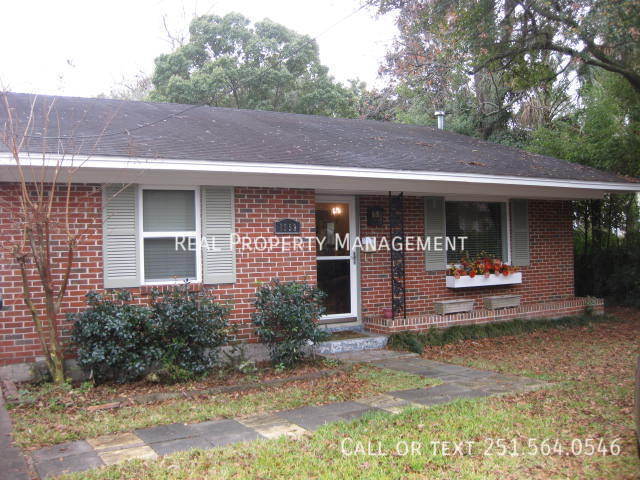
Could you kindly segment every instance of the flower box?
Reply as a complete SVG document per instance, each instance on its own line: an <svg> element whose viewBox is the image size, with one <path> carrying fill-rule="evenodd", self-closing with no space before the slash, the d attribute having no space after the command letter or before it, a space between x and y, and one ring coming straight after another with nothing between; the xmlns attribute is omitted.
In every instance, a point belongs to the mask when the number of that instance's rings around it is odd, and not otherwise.
<svg viewBox="0 0 640 480"><path fill-rule="evenodd" d="M455 300L448 300L438 301L434 302L434 308L437 314L444 315L448 314L457 313L469 312L473 310L474 300L472 299L457 299Z"/></svg>
<svg viewBox="0 0 640 480"><path fill-rule="evenodd" d="M449 288L460 288L483 287L514 284L518 284L522 283L522 272L515 272L508 275L498 274L490 274L487 278L483 275L477 275L473 278L467 275L461 276L457 278L454 276L446 276L446 286Z"/></svg>
<svg viewBox="0 0 640 480"><path fill-rule="evenodd" d="M499 296L492 296L483 298L484 308L491 310L495 310L505 308L515 308L520 306L521 300L521 295L501 295Z"/></svg>

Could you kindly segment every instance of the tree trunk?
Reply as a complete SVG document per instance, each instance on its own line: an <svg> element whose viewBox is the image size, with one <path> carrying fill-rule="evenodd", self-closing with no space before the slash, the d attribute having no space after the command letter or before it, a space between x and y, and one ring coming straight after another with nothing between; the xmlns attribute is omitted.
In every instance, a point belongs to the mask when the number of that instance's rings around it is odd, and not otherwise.
<svg viewBox="0 0 640 480"><path fill-rule="evenodd" d="M66 380L65 372L64 367L64 361L62 352L57 352L53 348L48 359L47 364L50 374L51 374L53 383L57 385L63 384Z"/></svg>

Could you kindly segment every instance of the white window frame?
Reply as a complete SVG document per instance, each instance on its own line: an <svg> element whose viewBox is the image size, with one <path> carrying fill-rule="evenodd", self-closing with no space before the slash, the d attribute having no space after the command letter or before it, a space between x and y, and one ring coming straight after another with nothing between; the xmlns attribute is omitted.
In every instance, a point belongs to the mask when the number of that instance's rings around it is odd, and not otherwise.
<svg viewBox="0 0 640 480"><path fill-rule="evenodd" d="M141 286L176 285L184 283L187 279L171 279L155 281L145 281L144 242L145 238L163 238L188 237L195 236L196 240L196 278L192 278L188 279L190 283L202 283L201 233L200 190L199 186L189 186L139 185L137 192L137 234L138 234L140 273L139 281ZM143 221L143 190L191 190L195 192L194 196L195 206L195 225L196 229L193 231L178 231L144 232Z"/></svg>
<svg viewBox="0 0 640 480"><path fill-rule="evenodd" d="M504 214L503 219L506 224L506 244L507 260L503 259L504 263L511 265L511 222L510 201L503 199L483 199L475 198L471 199L463 197L445 197L445 203L444 207L445 213L445 235L447 235L446 230L446 202L459 202L482 203L499 203L504 204ZM446 261L447 268L452 268L455 264L450 263L447 257L447 263ZM445 251L445 254L448 258L448 251Z"/></svg>
<svg viewBox="0 0 640 480"><path fill-rule="evenodd" d="M358 269L356 261L356 255L357 253L353 247L353 239L356 235L357 229L358 213L356 209L355 195L322 195L320 194L316 196L316 203L347 203L349 208L349 229L350 249L348 255L340 256L316 256L316 261L325 261L346 260L350 260L350 285L351 311L347 313L333 314L325 315L320 319L328 323L332 320L338 320L348 318L354 318L353 323L359 322L358 307L360 300L360 292L358 286Z"/></svg>

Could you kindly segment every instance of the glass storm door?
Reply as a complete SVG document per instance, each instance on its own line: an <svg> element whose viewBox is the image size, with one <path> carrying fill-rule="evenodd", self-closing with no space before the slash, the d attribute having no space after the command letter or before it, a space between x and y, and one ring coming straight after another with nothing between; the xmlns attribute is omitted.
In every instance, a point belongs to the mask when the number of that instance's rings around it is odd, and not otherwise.
<svg viewBox="0 0 640 480"><path fill-rule="evenodd" d="M328 323L332 320L343 321L351 319L357 322L357 291L355 255L350 248L350 242L353 242L355 233L355 202L353 197L318 197L316 201L316 221L317 279L318 287L327 294L325 301L326 315L323 319Z"/></svg>

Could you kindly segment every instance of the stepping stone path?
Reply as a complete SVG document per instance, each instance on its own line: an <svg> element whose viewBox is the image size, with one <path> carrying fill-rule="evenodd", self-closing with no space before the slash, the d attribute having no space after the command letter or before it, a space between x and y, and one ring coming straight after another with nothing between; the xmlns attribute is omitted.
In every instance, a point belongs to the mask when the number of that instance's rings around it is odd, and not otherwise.
<svg viewBox="0 0 640 480"><path fill-rule="evenodd" d="M11 435L12 429L11 419L4 405L4 397L0 390L0 479L15 480L30 480L31 476L19 448L15 447L12 443L12 439Z"/></svg>
<svg viewBox="0 0 640 480"><path fill-rule="evenodd" d="M325 356L346 362L365 363L384 368L442 380L443 384L431 387L389 392L366 398L317 406L306 406L291 410L234 419L214 420L196 424L186 424L176 423L61 444L32 452L32 459L38 473L42 479L54 477L63 473L82 471L105 465L112 465L131 459L151 459L177 452L196 448L205 449L265 438L270 439L284 436L298 438L313 431L330 422L354 420L368 412L381 411L396 414L407 408L424 408L449 402L462 398L477 398L514 392L525 392L544 387L547 383L528 378L506 375L423 359L419 355L386 350L367 350L334 354Z"/></svg>

